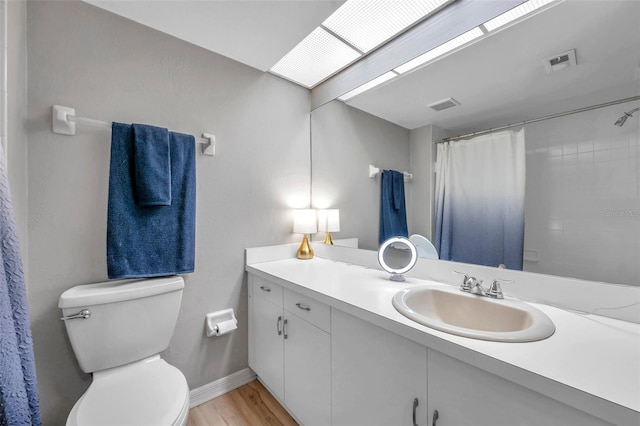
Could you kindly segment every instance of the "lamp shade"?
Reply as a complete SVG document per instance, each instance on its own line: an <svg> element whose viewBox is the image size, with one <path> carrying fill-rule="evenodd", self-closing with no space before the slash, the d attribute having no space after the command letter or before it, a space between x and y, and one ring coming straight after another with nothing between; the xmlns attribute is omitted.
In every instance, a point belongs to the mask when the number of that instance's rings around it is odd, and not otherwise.
<svg viewBox="0 0 640 426"><path fill-rule="evenodd" d="M294 218L293 233L307 234L316 233L317 231L317 225L316 210L312 209L298 209L294 211Z"/></svg>
<svg viewBox="0 0 640 426"><path fill-rule="evenodd" d="M339 232L340 228L339 209L328 209L324 210L318 210L318 232Z"/></svg>

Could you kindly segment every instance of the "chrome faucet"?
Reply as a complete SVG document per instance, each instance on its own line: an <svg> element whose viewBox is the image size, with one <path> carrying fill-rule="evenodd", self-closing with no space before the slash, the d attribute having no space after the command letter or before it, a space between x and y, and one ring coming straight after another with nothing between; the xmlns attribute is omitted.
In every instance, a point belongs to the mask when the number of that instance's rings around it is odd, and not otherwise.
<svg viewBox="0 0 640 426"><path fill-rule="evenodd" d="M464 276L463 281L460 286L461 291L485 297L488 297L496 299L505 299L501 288L500 283L509 283L514 281L511 280L494 279L492 283L488 289L485 289L482 285L483 281L462 272L459 272L454 270L454 272Z"/></svg>
<svg viewBox="0 0 640 426"><path fill-rule="evenodd" d="M456 273L464 276L463 281L460 286L460 290L466 292L482 295L486 295L486 293L482 286L482 281L477 280L475 277L470 276L467 274L462 272L454 271Z"/></svg>

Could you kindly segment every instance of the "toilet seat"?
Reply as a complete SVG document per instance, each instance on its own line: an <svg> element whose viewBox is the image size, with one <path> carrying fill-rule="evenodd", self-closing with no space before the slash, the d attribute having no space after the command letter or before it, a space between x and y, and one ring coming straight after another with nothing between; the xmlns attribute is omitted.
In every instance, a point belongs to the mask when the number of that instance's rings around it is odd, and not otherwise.
<svg viewBox="0 0 640 426"><path fill-rule="evenodd" d="M184 375L176 368L167 363L157 355L138 362L94 373L93 381L89 388L74 406L67 420L67 425L89 426L98 425L108 426L123 425L177 426L186 424L189 406L189 390Z"/></svg>

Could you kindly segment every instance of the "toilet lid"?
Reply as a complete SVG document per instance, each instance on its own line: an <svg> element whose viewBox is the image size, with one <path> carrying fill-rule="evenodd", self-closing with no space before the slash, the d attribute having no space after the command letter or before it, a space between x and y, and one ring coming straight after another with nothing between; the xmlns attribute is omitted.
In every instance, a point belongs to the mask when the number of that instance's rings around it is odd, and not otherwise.
<svg viewBox="0 0 640 426"><path fill-rule="evenodd" d="M188 407L189 390L183 374L177 369L158 357L151 360L113 369L107 372L102 372L97 375L89 388L73 408L66 425L150 425L157 426L174 424Z"/></svg>

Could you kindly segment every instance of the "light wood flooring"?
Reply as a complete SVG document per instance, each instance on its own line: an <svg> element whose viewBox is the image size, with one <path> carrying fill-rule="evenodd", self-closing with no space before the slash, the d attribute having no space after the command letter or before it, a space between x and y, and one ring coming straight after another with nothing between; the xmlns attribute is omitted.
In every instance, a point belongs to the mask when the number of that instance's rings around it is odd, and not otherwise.
<svg viewBox="0 0 640 426"><path fill-rule="evenodd" d="M216 398L206 403L193 408L189 411L188 426L259 426L263 425L296 426L297 424L286 411L264 387L259 381L255 380L243 386Z"/></svg>

